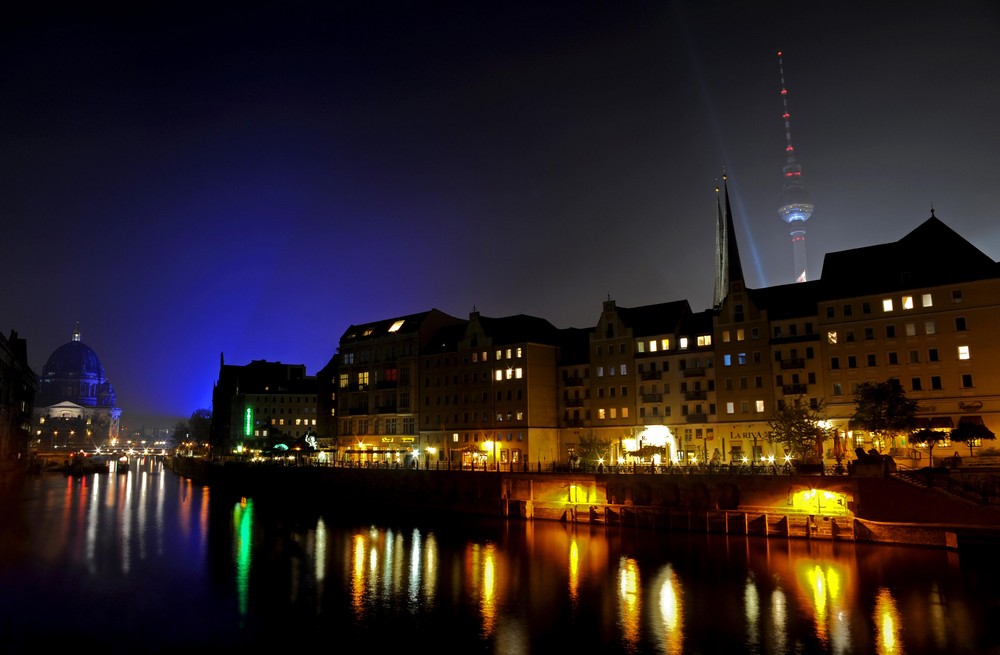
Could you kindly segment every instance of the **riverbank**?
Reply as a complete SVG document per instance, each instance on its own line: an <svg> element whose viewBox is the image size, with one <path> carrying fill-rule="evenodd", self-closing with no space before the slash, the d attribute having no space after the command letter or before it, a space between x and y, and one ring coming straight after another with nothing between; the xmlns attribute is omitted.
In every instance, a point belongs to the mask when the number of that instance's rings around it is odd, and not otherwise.
<svg viewBox="0 0 1000 655"><path fill-rule="evenodd" d="M584 523L628 527L756 535L779 538L823 539L916 545L953 549L980 543L1000 543L1000 511L996 506L980 505L892 477L637 473L522 473L451 470L374 469L215 462L194 458L169 458L168 465L178 474L239 495L300 505L308 503L347 514L368 513L439 516L448 514Z"/></svg>

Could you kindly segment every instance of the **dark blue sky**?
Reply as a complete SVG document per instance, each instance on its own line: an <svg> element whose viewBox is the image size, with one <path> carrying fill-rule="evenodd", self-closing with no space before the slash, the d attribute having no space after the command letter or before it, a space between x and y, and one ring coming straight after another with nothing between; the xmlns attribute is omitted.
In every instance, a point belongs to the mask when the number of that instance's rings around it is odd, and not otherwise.
<svg viewBox="0 0 1000 655"><path fill-rule="evenodd" d="M209 403L221 352L230 365L260 359L305 365L311 375L328 362L348 325L436 308L456 316L532 314L561 327L592 327L607 296L628 307L687 298L696 311L711 305L716 179L727 170L748 284L760 287L792 282L792 253L787 230L776 214L785 146L776 51L783 50L792 137L816 211L807 225L808 275L818 278L824 253L898 239L935 213L995 260L1000 258L1000 233L995 196L1000 186L1000 84L1000 11L996 2L945 3L627 2L298 2L185 5L161 3L120 9L23 10L0 21L3 90L0 201L4 216L5 277L0 329L25 337L36 373L79 321L84 341L97 351L118 394L126 426L185 418Z"/></svg>

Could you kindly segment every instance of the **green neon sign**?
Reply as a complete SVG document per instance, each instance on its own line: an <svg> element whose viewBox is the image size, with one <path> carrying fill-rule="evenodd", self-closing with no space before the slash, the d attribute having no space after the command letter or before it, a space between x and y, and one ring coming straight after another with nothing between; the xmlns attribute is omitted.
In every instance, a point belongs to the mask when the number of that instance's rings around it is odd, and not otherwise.
<svg viewBox="0 0 1000 655"><path fill-rule="evenodd" d="M252 435L253 421L253 411L251 407L247 407L245 410L244 425L244 434L247 438Z"/></svg>

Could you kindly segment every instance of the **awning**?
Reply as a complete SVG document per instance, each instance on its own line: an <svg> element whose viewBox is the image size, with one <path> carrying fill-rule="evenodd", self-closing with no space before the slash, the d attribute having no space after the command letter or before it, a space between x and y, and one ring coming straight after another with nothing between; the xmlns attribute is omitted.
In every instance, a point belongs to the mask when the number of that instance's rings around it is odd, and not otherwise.
<svg viewBox="0 0 1000 655"><path fill-rule="evenodd" d="M929 429L931 426L931 419L926 417L922 418L914 418L914 429L916 430Z"/></svg>
<svg viewBox="0 0 1000 655"><path fill-rule="evenodd" d="M942 417L932 417L930 420L930 429L952 429L954 425L952 418L949 416L944 416Z"/></svg>
<svg viewBox="0 0 1000 655"><path fill-rule="evenodd" d="M967 415L959 417L959 424L966 423L974 424L979 425L984 425L983 421L981 416L975 415Z"/></svg>

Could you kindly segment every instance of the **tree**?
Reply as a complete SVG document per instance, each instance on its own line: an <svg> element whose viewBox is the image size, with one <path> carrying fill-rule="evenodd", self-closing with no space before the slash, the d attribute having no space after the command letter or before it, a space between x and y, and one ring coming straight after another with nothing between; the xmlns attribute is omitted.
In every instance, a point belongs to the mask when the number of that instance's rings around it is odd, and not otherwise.
<svg viewBox="0 0 1000 655"><path fill-rule="evenodd" d="M833 429L825 426L822 402L814 406L799 406L787 405L775 411L767 421L771 429L768 435L768 443L781 443L787 453L791 453L796 460L803 463L814 464L821 462L824 441L832 436Z"/></svg>
<svg viewBox="0 0 1000 655"><path fill-rule="evenodd" d="M579 443L576 448L576 454L586 461L590 460L607 459L609 455L610 443L609 439L596 437L592 432L585 434L581 434Z"/></svg>
<svg viewBox="0 0 1000 655"><path fill-rule="evenodd" d="M199 409L194 411L186 422L179 422L174 426L173 437L175 443L191 442L196 444L196 449L202 448L202 444L207 444L210 438L211 416L211 410L207 409Z"/></svg>
<svg viewBox="0 0 1000 655"><path fill-rule="evenodd" d="M941 431L925 428L916 432L911 435L911 441L915 443L926 443L929 449L930 465L933 468L933 449L937 443L948 438L948 434Z"/></svg>
<svg viewBox="0 0 1000 655"><path fill-rule="evenodd" d="M970 450L970 458L973 454L973 446L976 440L994 440L996 436L987 426L981 423L976 423L959 421L958 426L951 431L950 436L951 441L967 443Z"/></svg>
<svg viewBox="0 0 1000 655"><path fill-rule="evenodd" d="M891 378L883 382L863 382L858 385L854 393L855 405L855 413L851 420L858 427L874 436L873 443L880 453L887 440L894 448L896 435L912 432L916 426L917 401L907 398L898 378Z"/></svg>

